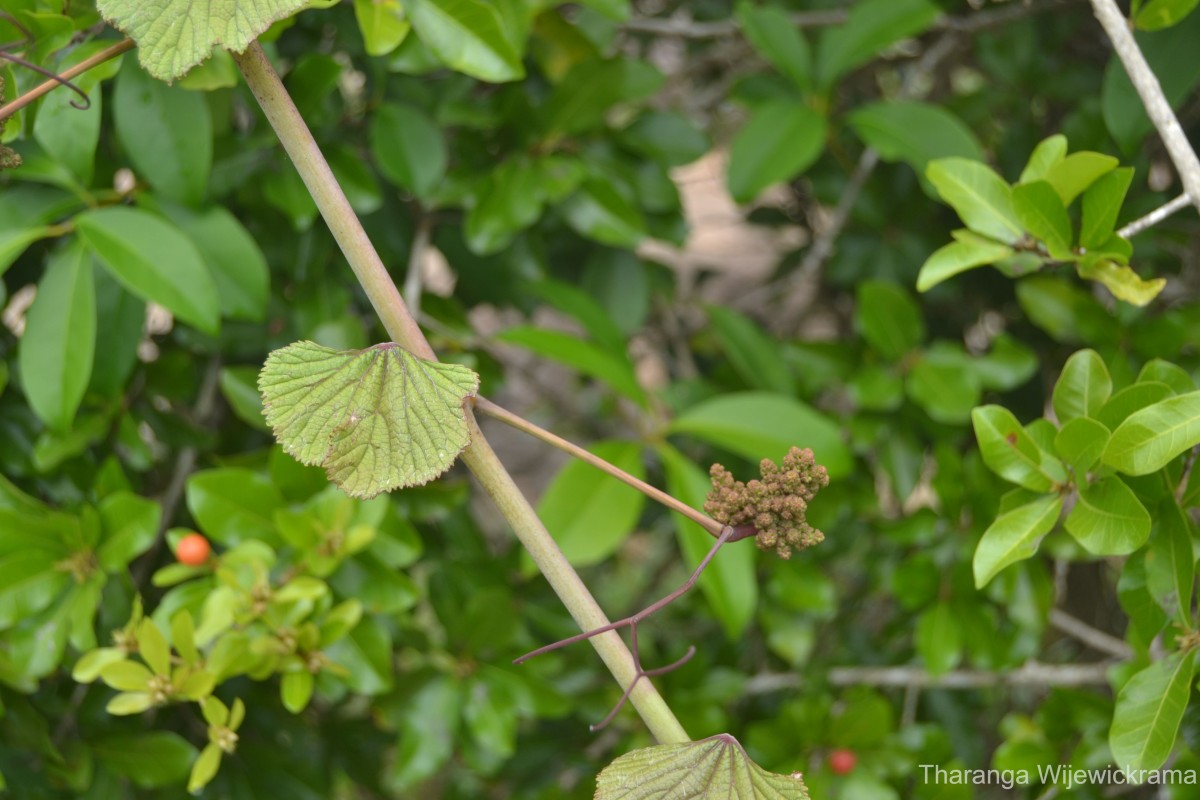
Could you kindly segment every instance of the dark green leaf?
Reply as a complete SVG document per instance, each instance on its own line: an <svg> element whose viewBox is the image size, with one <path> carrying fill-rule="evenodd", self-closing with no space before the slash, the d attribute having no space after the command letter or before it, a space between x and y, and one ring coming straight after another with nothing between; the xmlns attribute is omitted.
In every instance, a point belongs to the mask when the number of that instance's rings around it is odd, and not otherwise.
<svg viewBox="0 0 1200 800"><path fill-rule="evenodd" d="M635 529L645 501L645 495L582 461L570 460L547 487L538 504L538 514L572 565L584 566L600 562L613 553ZM589 448L593 453L635 477L645 479L640 445L633 442L608 441L599 443Z"/></svg>
<svg viewBox="0 0 1200 800"><path fill-rule="evenodd" d="M833 478L848 474L851 467L850 453L836 424L810 407L790 397L762 392L743 392L724 395L692 406L672 421L669 430L673 433L688 434L738 454L755 463L764 458L779 459L793 446L812 449L818 463L826 467Z"/></svg>
<svg viewBox="0 0 1200 800"><path fill-rule="evenodd" d="M953 608L949 603L941 602L922 614L917 620L915 638L916 648L930 674L940 675L954 668L959 662L962 656L962 643L960 626Z"/></svg>
<svg viewBox="0 0 1200 800"><path fill-rule="evenodd" d="M1036 146L1019 178L1019 183L1025 183L1045 179L1050 169L1065 157L1068 149L1068 139L1061 134L1055 134L1043 140Z"/></svg>
<svg viewBox="0 0 1200 800"><path fill-rule="evenodd" d="M875 350L889 360L899 360L919 344L924 337L925 331L919 308L908 292L894 283L874 280L860 283L857 288L857 304L855 312L855 327Z"/></svg>
<svg viewBox="0 0 1200 800"><path fill-rule="evenodd" d="M1110 436L1109 430L1101 423L1086 417L1078 417L1065 423L1056 436L1054 443L1056 454L1074 468L1078 480L1097 464Z"/></svg>
<svg viewBox="0 0 1200 800"><path fill-rule="evenodd" d="M156 788L182 783L198 753L193 746L177 734L166 731L147 733L113 734L91 741L89 746L99 762L119 775L128 778L141 788Z"/></svg>
<svg viewBox="0 0 1200 800"><path fill-rule="evenodd" d="M960 119L944 107L915 101L890 101L863 105L849 115L847 121L865 143L879 152L882 159L889 161L902 161L908 164L923 178L928 164L931 160L946 157L959 157L979 161L983 159L983 150L973 133Z"/></svg>
<svg viewBox="0 0 1200 800"><path fill-rule="evenodd" d="M526 348L539 355L567 365L587 375L603 381L616 391L640 403L646 403L645 393L638 383L632 365L624 354L618 355L589 341L582 340L565 333L527 326L516 326L507 330L495 337L497 341L505 342Z"/></svg>
<svg viewBox="0 0 1200 800"><path fill-rule="evenodd" d="M1200 4L1200 0L1148 0L1136 13L1133 21L1138 30L1153 31L1173 26L1189 15Z"/></svg>
<svg viewBox="0 0 1200 800"><path fill-rule="evenodd" d="M631 199L621 192L611 180L592 176L562 206L562 211L568 222L578 233L600 243L614 247L634 248L645 234L645 224L640 212Z"/></svg>
<svg viewBox="0 0 1200 800"><path fill-rule="evenodd" d="M1174 498L1169 497L1160 502L1145 559L1146 585L1156 602L1176 620L1190 627L1192 616L1192 600L1196 558L1193 550L1191 524L1186 514Z"/></svg>
<svg viewBox="0 0 1200 800"><path fill-rule="evenodd" d="M748 121L735 137L731 146L728 173L728 187L735 200L740 203L749 202L770 185L792 179L813 163L822 152L827 128L825 117L796 101L770 101L754 108Z"/></svg>
<svg viewBox="0 0 1200 800"><path fill-rule="evenodd" d="M39 286L37 296L27 313L19 354L19 366L22 384L31 408L49 425L63 432L70 428L89 381L92 369L96 336L96 305L90 254L80 241L73 241L51 255Z"/></svg>
<svg viewBox="0 0 1200 800"><path fill-rule="evenodd" d="M187 237L172 225L149 213L130 208L110 207L83 213L74 220L84 240L110 271L126 288L143 298L160 304L206 333L215 334L219 326L220 305L216 287L199 252Z"/></svg>
<svg viewBox="0 0 1200 800"><path fill-rule="evenodd" d="M193 212L179 208L167 208L167 215L191 240L203 258L216 285L222 314L230 318L260 321L265 317L269 287L269 274L267 262L257 243L233 215L221 207L214 207L201 212Z"/></svg>
<svg viewBox="0 0 1200 800"><path fill-rule="evenodd" d="M213 133L210 112L202 94L169 86L147 75L133 60L128 59L117 79L113 97L116 132L126 154L138 173L162 195L173 200L195 206L204 199L212 166ZM139 55L145 58L145 51L139 48Z"/></svg>
<svg viewBox="0 0 1200 800"><path fill-rule="evenodd" d="M822 88L829 88L839 76L864 63L893 42L919 33L927 28L942 12L936 4L927 0L865 0L854 5L845 24L827 29L819 42L817 62L818 82Z"/></svg>
<svg viewBox="0 0 1200 800"><path fill-rule="evenodd" d="M794 382L777 344L752 321L733 310L719 306L708 306L707 313L715 333L732 365L749 387L791 395L794 389Z"/></svg>
<svg viewBox="0 0 1200 800"><path fill-rule="evenodd" d="M976 436L983 460L991 470L1004 479L1036 492L1050 491L1067 479L1061 464L1040 448L1008 410L996 405L987 405L975 409L971 415Z"/></svg>
<svg viewBox="0 0 1200 800"><path fill-rule="evenodd" d="M772 6L757 6L746 0L740 0L735 7L735 14L743 34L758 53L803 91L810 91L812 87L812 58L808 45L801 32L791 21L783 9Z"/></svg>
<svg viewBox="0 0 1200 800"><path fill-rule="evenodd" d="M690 120L678 113L669 111L650 111L640 116L619 134L620 141L634 151L667 166L678 166L695 161L709 150L709 138Z"/></svg>
<svg viewBox="0 0 1200 800"><path fill-rule="evenodd" d="M421 111L411 106L386 103L372 117L370 132L371 150L381 171L392 182L422 198L428 197L441 182L446 169L447 155L441 132L434 122Z"/></svg>
<svg viewBox="0 0 1200 800"><path fill-rule="evenodd" d="M638 102L654 94L662 86L663 76L654 67L643 61L626 58L616 58L607 60L593 59L576 64L556 87L541 110L542 126L547 136L554 137L579 133L602 125L607 110L617 104Z"/></svg>
<svg viewBox="0 0 1200 800"><path fill-rule="evenodd" d="M188 479L186 490L187 507L205 533L218 542L230 546L252 539L263 539L270 541L276 538L272 514L283 505L283 499L271 481L258 473L242 468L222 468L197 472Z"/></svg>
<svg viewBox="0 0 1200 800"><path fill-rule="evenodd" d="M118 491L103 499L99 506L102 529L101 540L96 552L100 567L107 572L112 573L123 568L134 558L148 550L157 537L161 515L161 509L158 503L125 491Z"/></svg>

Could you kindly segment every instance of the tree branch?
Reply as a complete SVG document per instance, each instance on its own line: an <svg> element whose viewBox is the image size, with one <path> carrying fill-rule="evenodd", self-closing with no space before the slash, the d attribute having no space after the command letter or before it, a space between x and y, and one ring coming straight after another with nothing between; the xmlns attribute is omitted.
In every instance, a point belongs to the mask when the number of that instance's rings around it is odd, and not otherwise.
<svg viewBox="0 0 1200 800"><path fill-rule="evenodd" d="M34 101L77 76L133 48L134 44L133 40L127 38L74 65L52 79L46 81L8 103L0 107L0 123Z"/></svg>
<svg viewBox="0 0 1200 800"><path fill-rule="evenodd" d="M1137 44L1126 18L1121 13L1115 0L1091 0L1095 15L1106 33L1141 99L1146 112L1161 138L1177 170L1185 193L1200 212L1200 160L1192 147L1158 81Z"/></svg>
<svg viewBox="0 0 1200 800"><path fill-rule="evenodd" d="M1126 642L1103 631L1099 630L1058 608L1052 608L1049 614L1049 622L1055 628L1097 651L1123 660L1133 658L1133 652Z"/></svg>
<svg viewBox="0 0 1200 800"><path fill-rule="evenodd" d="M1182 209L1193 204L1188 194L1184 193L1140 218L1129 223L1117 231L1117 235L1127 239L1157 224Z"/></svg>

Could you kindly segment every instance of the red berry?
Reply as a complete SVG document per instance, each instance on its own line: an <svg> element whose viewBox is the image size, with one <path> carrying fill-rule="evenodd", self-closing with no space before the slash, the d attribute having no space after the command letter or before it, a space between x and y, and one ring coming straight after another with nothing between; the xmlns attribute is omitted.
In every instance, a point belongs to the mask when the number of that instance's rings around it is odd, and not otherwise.
<svg viewBox="0 0 1200 800"><path fill-rule="evenodd" d="M829 757L829 764L832 771L838 775L845 775L851 772L854 768L857 761L857 757L854 751L843 748L839 748L830 752Z"/></svg>
<svg viewBox="0 0 1200 800"><path fill-rule="evenodd" d="M199 533L190 533L179 540L176 549L177 560L182 564L190 566L200 566L207 561L211 553L211 547L207 539Z"/></svg>

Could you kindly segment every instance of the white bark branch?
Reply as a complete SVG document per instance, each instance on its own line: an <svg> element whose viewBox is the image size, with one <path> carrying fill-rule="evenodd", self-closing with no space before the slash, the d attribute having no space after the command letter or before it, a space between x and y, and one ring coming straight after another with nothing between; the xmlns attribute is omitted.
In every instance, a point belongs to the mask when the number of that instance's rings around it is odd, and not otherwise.
<svg viewBox="0 0 1200 800"><path fill-rule="evenodd" d="M1180 177L1185 192L1194 206L1200 211L1200 160L1188 140L1156 77L1144 57L1125 18L1114 0L1091 0L1095 15L1106 33L1141 99L1147 113L1163 141Z"/></svg>
<svg viewBox="0 0 1200 800"><path fill-rule="evenodd" d="M1049 622L1053 627L1096 650L1123 660L1133 658L1133 652L1125 641L1093 627L1056 607L1049 612Z"/></svg>
<svg viewBox="0 0 1200 800"><path fill-rule="evenodd" d="M1192 204L1190 197L1185 192L1140 218L1129 223L1117 231L1118 235L1127 239L1157 224L1182 209Z"/></svg>

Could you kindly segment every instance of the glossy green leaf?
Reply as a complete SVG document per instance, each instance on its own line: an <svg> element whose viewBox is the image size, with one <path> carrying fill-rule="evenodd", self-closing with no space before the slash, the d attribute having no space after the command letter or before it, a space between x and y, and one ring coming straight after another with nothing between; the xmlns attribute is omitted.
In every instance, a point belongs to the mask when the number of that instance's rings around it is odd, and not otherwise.
<svg viewBox="0 0 1200 800"><path fill-rule="evenodd" d="M1200 4L1200 0L1149 0L1138 9L1133 21L1135 26L1139 29L1147 31L1154 31L1173 26L1189 15Z"/></svg>
<svg viewBox="0 0 1200 800"><path fill-rule="evenodd" d="M1118 160L1111 156L1095 152L1081 151L1069 155L1053 164L1047 171L1044 179L1054 188L1064 206L1068 206L1098 179L1116 168Z"/></svg>
<svg viewBox="0 0 1200 800"><path fill-rule="evenodd" d="M112 207L85 212L74 219L83 239L118 281L136 295L162 305L182 319L207 333L215 334L219 326L220 305L216 287L199 252L187 237L172 225L149 213L129 208Z"/></svg>
<svg viewBox="0 0 1200 800"><path fill-rule="evenodd" d="M1170 754L1187 704L1194 670L1195 651L1172 653L1142 670L1129 679L1118 693L1109 736L1109 744L1115 761L1122 768L1128 770L1157 770Z"/></svg>
<svg viewBox="0 0 1200 800"><path fill-rule="evenodd" d="M740 0L735 7L735 15L743 34L758 53L803 91L810 91L812 87L812 58L808 45L801 31L793 24L784 9L773 6L757 6L746 0Z"/></svg>
<svg viewBox="0 0 1200 800"><path fill-rule="evenodd" d="M113 114L118 138L126 155L138 175L152 185L158 193L172 200L194 206L204 199L212 167L213 133L210 111L203 94L169 86L149 76L131 60L127 60L116 82L113 98ZM146 57L144 49L138 48L139 56Z"/></svg>
<svg viewBox="0 0 1200 800"><path fill-rule="evenodd" d="M346 669L348 673L343 681L351 690L364 695L373 696L390 690L394 682L393 645L388 629L376 618L367 616L348 635L331 644L325 652L333 662Z"/></svg>
<svg viewBox="0 0 1200 800"><path fill-rule="evenodd" d="M406 17L403 6L399 0L354 0L355 15L363 38L366 53L371 56L387 55L397 48L403 41L411 29L411 24Z"/></svg>
<svg viewBox="0 0 1200 800"><path fill-rule="evenodd" d="M1044 244L1052 257L1062 260L1070 259L1072 238L1071 223L1064 205L1054 187L1046 181L1037 181L1012 187L1012 201L1013 209L1022 227Z"/></svg>
<svg viewBox="0 0 1200 800"><path fill-rule="evenodd" d="M101 501L98 508L101 521L101 539L95 553L100 566L106 572L113 573L123 568L134 558L145 552L156 540L162 513L160 505L154 501L123 490L110 494Z"/></svg>
<svg viewBox="0 0 1200 800"><path fill-rule="evenodd" d="M1068 140L1063 134L1055 134L1041 141L1034 149L1019 177L1019 183L1025 183L1044 179L1051 168L1065 157L1068 149Z"/></svg>
<svg viewBox="0 0 1200 800"><path fill-rule="evenodd" d="M236 417L252 427L262 430L270 430L263 415L262 400L257 388L257 380L258 370L251 366L222 367L219 382L221 391Z"/></svg>
<svg viewBox="0 0 1200 800"><path fill-rule="evenodd" d="M478 375L463 366L421 360L391 342L358 351L342 352L301 341L270 353L259 380L267 420L286 451L305 464L323 466L331 480L353 497L372 497L384 491L428 482L449 468L470 439L462 402L478 389Z"/></svg>
<svg viewBox="0 0 1200 800"><path fill-rule="evenodd" d="M961 629L953 608L949 603L940 602L925 612L916 620L915 643L917 652L921 657L928 672L933 675L940 675L956 667L962 656L962 644Z"/></svg>
<svg viewBox="0 0 1200 800"><path fill-rule="evenodd" d="M967 229L963 229L954 232L955 241L938 249L923 264L918 275L916 284L918 291L924 292L955 275L968 270L1005 259L1013 255L1015 251L1010 247L985 236L981 236Z"/></svg>
<svg viewBox="0 0 1200 800"><path fill-rule="evenodd" d="M972 231L1009 244L1017 242L1025 231L1017 217L1013 205L1012 188L988 166L980 162L962 158L953 157L931 161L926 169L926 176L934 186L943 200L955 209L961 219Z"/></svg>
<svg viewBox="0 0 1200 800"><path fill-rule="evenodd" d="M509 246L517 233L535 223L541 215L545 197L541 183L541 172L535 164L523 159L510 159L502 163L489 173L475 203L467 213L464 230L468 247L480 256L498 252Z"/></svg>
<svg viewBox="0 0 1200 800"><path fill-rule="evenodd" d="M1196 390L1196 385L1190 374L1186 370L1174 363L1158 358L1154 358L1147 362L1138 374L1136 382L1160 382L1166 384L1177 394L1185 394Z"/></svg>
<svg viewBox="0 0 1200 800"><path fill-rule="evenodd" d="M698 585L731 640L740 636L752 619L758 603L758 586L755 576L755 564L758 553L754 546L723 547L699 578ZM694 508L701 509L711 486L711 480L696 464L670 445L661 445L656 449L663 465L669 494ZM672 521L689 570L694 570L713 546L714 540L709 533L677 513L672 513Z"/></svg>
<svg viewBox="0 0 1200 800"><path fill-rule="evenodd" d="M52 92L41 103L33 127L33 135L48 155L71 172L82 186L89 186L92 180L96 150L101 129L102 92L94 87L88 94L89 101L87 109L78 108L71 104L81 101L72 93Z"/></svg>
<svg viewBox="0 0 1200 800"><path fill-rule="evenodd" d="M201 212L193 212L180 208L167 209L167 217L187 235L201 255L216 285L222 315L234 319L261 321L265 316L269 290L269 272L266 260L258 245L245 228L230 212L220 207L213 207Z"/></svg>
<svg viewBox="0 0 1200 800"><path fill-rule="evenodd" d="M193 764L188 778L187 791L192 794L198 794L215 776L219 768L223 752L218 745L210 742L201 752Z"/></svg>
<svg viewBox="0 0 1200 800"><path fill-rule="evenodd" d="M1116 392L1100 410L1096 418L1110 430L1114 430L1132 414L1171 396L1173 392L1167 384L1155 381L1136 383Z"/></svg>
<svg viewBox="0 0 1200 800"><path fill-rule="evenodd" d="M1139 307L1145 306L1158 296L1166 284L1166 278L1143 279L1130 267L1118 264L1106 258L1092 259L1085 258L1075 266L1080 277L1102 283L1118 299Z"/></svg>
<svg viewBox="0 0 1200 800"><path fill-rule="evenodd" d="M428 197L440 183L446 170L447 154L441 131L434 122L419 109L408 105L384 104L372 117L370 128L371 150L381 171L390 181L422 198Z"/></svg>
<svg viewBox="0 0 1200 800"><path fill-rule="evenodd" d="M826 29L817 48L818 84L823 88L831 87L838 77L874 57L881 50L896 41L919 33L927 28L942 13L937 4L928 0L866 0L853 5L846 23Z"/></svg>
<svg viewBox="0 0 1200 800"><path fill-rule="evenodd" d="M889 101L865 104L856 109L846 119L862 141L877 151L884 160L906 162L923 178L928 163L935 159L947 157L960 157L981 162L984 156L982 148L972 131L953 113L941 106L915 101Z"/></svg>
<svg viewBox="0 0 1200 800"><path fill-rule="evenodd" d="M1082 202L1082 213L1079 242L1085 250L1103 245L1113 234L1118 216L1133 177L1133 168L1117 168L1099 178L1084 191Z"/></svg>
<svg viewBox="0 0 1200 800"><path fill-rule="evenodd" d="M281 699L285 708L293 714L298 714L306 708L312 696L314 687L314 679L312 673L305 671L299 672L289 672L284 674L281 683Z"/></svg>
<svg viewBox="0 0 1200 800"><path fill-rule="evenodd" d="M0 230L0 276L4 273L21 254L33 243L50 235L51 229L44 226L25 228L14 228L6 230Z"/></svg>
<svg viewBox="0 0 1200 800"><path fill-rule="evenodd" d="M574 65L553 91L540 112L542 126L548 137L554 137L579 133L602 125L606 114L612 107L620 103L633 103L651 96L661 88L664 79L659 71L646 62L629 58L591 59Z"/></svg>
<svg viewBox="0 0 1200 800"><path fill-rule="evenodd" d="M18 365L24 392L31 408L47 424L60 431L69 429L88 385L93 365L97 327L94 284L90 253L79 241L73 241L51 255L39 285L37 295L26 316L26 327L21 340Z"/></svg>
<svg viewBox="0 0 1200 800"><path fill-rule="evenodd" d="M497 82L517 80L524 77L520 45L512 40L510 22L505 20L503 7L483 0L406 0L405 7L414 29L424 45L440 60L453 69L484 81Z"/></svg>
<svg viewBox="0 0 1200 800"><path fill-rule="evenodd" d="M991 470L1004 479L1035 492L1049 491L1067 479L1062 467L1052 456L1044 452L1007 409L996 405L987 405L975 409L971 415L974 429L983 460Z"/></svg>
<svg viewBox="0 0 1200 800"><path fill-rule="evenodd" d="M651 111L641 115L629 126L620 132L619 139L626 146L638 153L667 166L678 166L690 163L698 159L708 151L710 143L704 132L683 115L669 111Z"/></svg>
<svg viewBox="0 0 1200 800"><path fill-rule="evenodd" d="M1065 423L1056 435L1054 444L1057 455L1073 467L1077 477L1085 474L1097 464L1110 436L1110 431L1098 421L1085 417L1078 417Z"/></svg>
<svg viewBox="0 0 1200 800"><path fill-rule="evenodd" d="M1150 515L1128 486L1118 476L1111 476L1089 485L1080 487L1077 502L1065 521L1065 528L1085 549L1096 555L1108 556L1127 555L1143 545L1149 537L1151 525Z"/></svg>
<svg viewBox="0 0 1200 800"><path fill-rule="evenodd" d="M1129 475L1144 475L1163 467L1180 454L1200 443L1200 391L1166 398L1131 414L1115 429L1102 457L1103 462Z"/></svg>
<svg viewBox="0 0 1200 800"><path fill-rule="evenodd" d="M1052 404L1059 422L1063 423L1079 417L1095 417L1111 395L1112 382L1103 359L1093 350L1085 349L1075 353L1067 360L1053 390Z"/></svg>
<svg viewBox="0 0 1200 800"><path fill-rule="evenodd" d="M892 361L901 359L920 343L924 337L925 330L919 307L908 292L896 284L884 281L871 280L859 283L856 293L855 327L879 354Z"/></svg>
<svg viewBox="0 0 1200 800"><path fill-rule="evenodd" d="M598 775L595 800L647 800L651 798L684 797L700 800L723 800L734 797L749 800L808 800L809 795L800 775L786 776L767 772L753 762L739 743L730 734L719 734L700 741L647 747L627 753L613 761Z"/></svg>
<svg viewBox="0 0 1200 800"><path fill-rule="evenodd" d="M1146 586L1154 600L1176 620L1190 626L1192 618L1192 602L1196 559L1192 542L1192 525L1187 515L1173 497L1167 497L1159 503L1154 519L1154 526L1145 558Z"/></svg>
<svg viewBox="0 0 1200 800"><path fill-rule="evenodd" d="M687 434L740 455L755 463L764 458L779 459L793 446L812 449L818 463L824 465L833 479L848 474L851 468L851 457L837 424L805 404L788 396L761 392L744 392L728 394L702 402L686 410L672 421L668 431L677 434Z"/></svg>
<svg viewBox="0 0 1200 800"><path fill-rule="evenodd" d="M565 333L528 326L516 326L506 330L494 338L498 341L521 346L541 356L569 366L586 375L599 379L621 394L642 404L646 402L645 392L639 385L631 363L623 353L619 355L595 344Z"/></svg>
<svg viewBox="0 0 1200 800"><path fill-rule="evenodd" d="M645 504L645 495L582 461L570 460L557 474L543 493L537 507L539 516L554 537L563 553L573 565L584 566L600 562L612 554L634 530ZM645 479L640 445L633 442L609 441L599 443L589 448L595 454L635 477Z"/></svg>
<svg viewBox="0 0 1200 800"><path fill-rule="evenodd" d="M110 734L89 742L90 749L101 764L120 775L129 779L137 786L148 789L171 786L182 782L189 771L198 751L178 734L168 731Z"/></svg>
<svg viewBox="0 0 1200 800"><path fill-rule="evenodd" d="M186 486L187 507L206 535L223 544L233 546L247 540L260 539L272 540L276 537L272 514L284 504L279 491L264 475L244 468L222 468L197 472L189 477Z"/></svg>
<svg viewBox="0 0 1200 800"><path fill-rule="evenodd" d="M152 76L162 81L175 80L209 57L215 45L240 53L272 24L305 8L309 0L199 0L162 0L151 7L141 0L98 0L96 6L105 19L136 41L139 61Z"/></svg>
<svg viewBox="0 0 1200 800"><path fill-rule="evenodd" d="M749 387L790 395L794 390L794 381L787 367L778 344L751 320L731 309L720 306L708 306L707 312L713 331L734 368Z"/></svg>
<svg viewBox="0 0 1200 800"><path fill-rule="evenodd" d="M122 691L130 692L147 691L150 681L154 678L154 673L142 664L134 661L122 660L110 664L101 669L101 677L105 684L112 688Z"/></svg>
<svg viewBox="0 0 1200 800"><path fill-rule="evenodd" d="M633 248L641 241L645 234L645 224L640 211L633 201L618 189L612 181L592 176L560 207L568 223L580 234L610 247Z"/></svg>
<svg viewBox="0 0 1200 800"><path fill-rule="evenodd" d="M107 397L113 397L122 391L137 362L137 346L141 339L146 318L146 303L127 290L96 260L92 259L97 318L105 322L97 327L95 354L90 390Z"/></svg>
<svg viewBox="0 0 1200 800"><path fill-rule="evenodd" d="M976 588L981 589L1007 566L1030 557L1036 553L1041 540L1054 526L1062 510L1063 501L1059 495L1044 495L1030 500L998 516L985 531L976 548L973 563L973 570Z"/></svg>
<svg viewBox="0 0 1200 800"><path fill-rule="evenodd" d="M825 118L811 109L794 101L774 100L754 108L747 122L734 138L731 145L728 173L728 189L738 203L752 202L767 186L792 179L813 163L821 153L825 142L827 124Z"/></svg>

